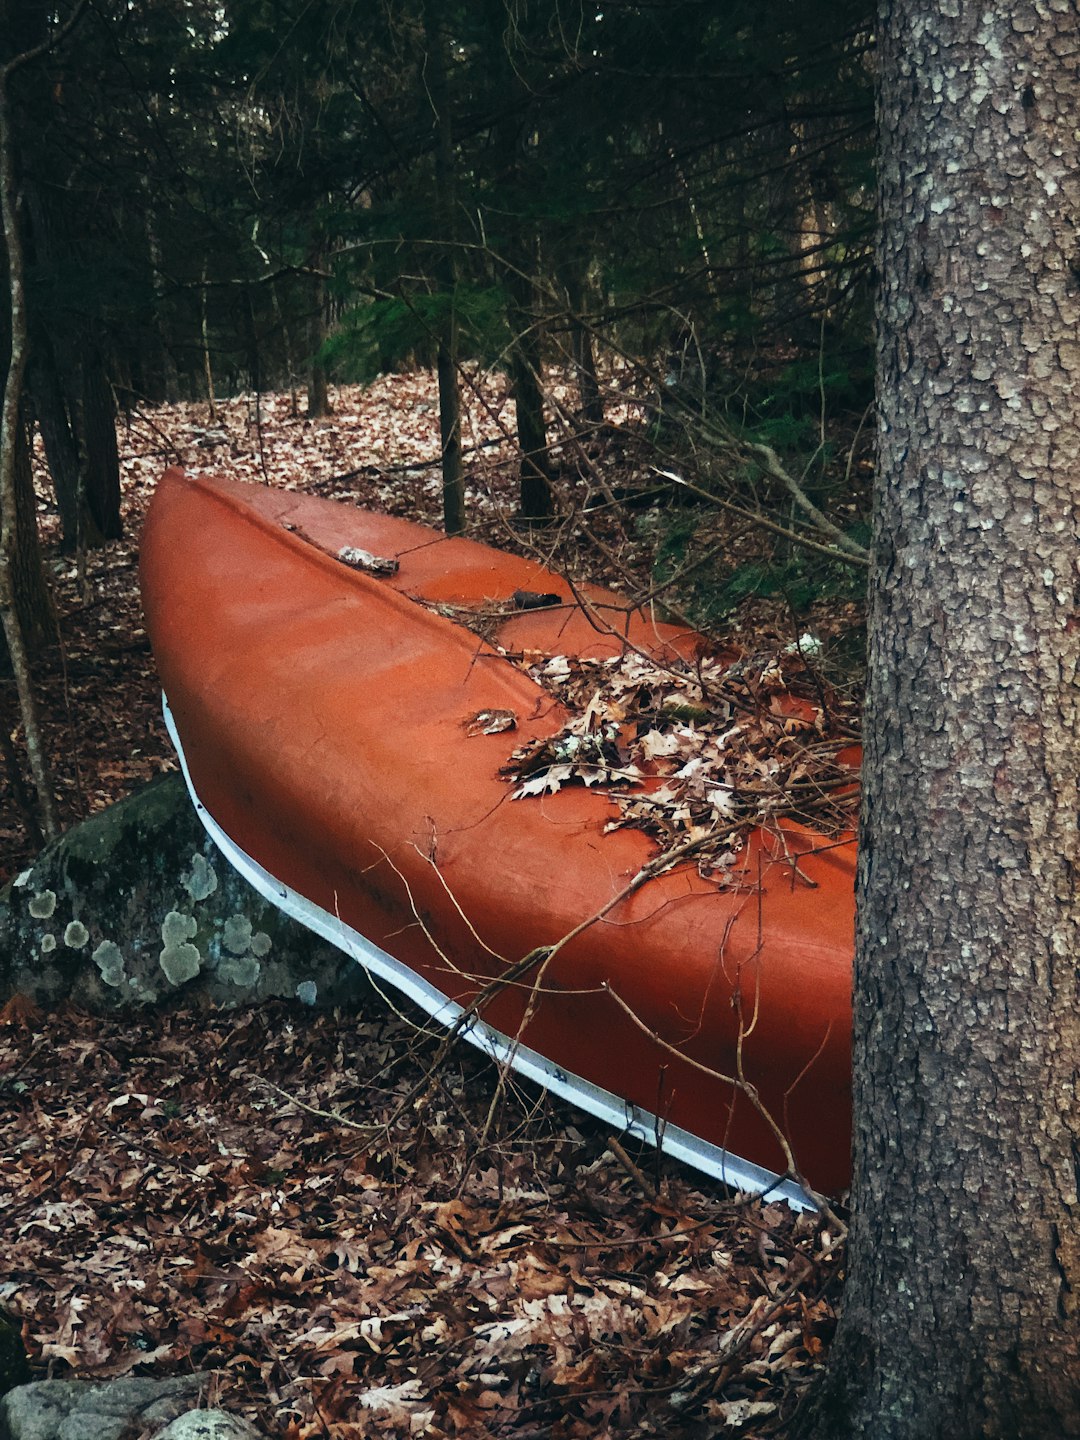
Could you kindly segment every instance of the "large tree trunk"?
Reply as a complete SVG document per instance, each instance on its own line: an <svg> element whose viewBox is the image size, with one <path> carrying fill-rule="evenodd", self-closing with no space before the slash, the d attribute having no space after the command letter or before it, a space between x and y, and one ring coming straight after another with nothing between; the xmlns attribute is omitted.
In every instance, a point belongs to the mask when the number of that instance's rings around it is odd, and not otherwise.
<svg viewBox="0 0 1080 1440"><path fill-rule="evenodd" d="M1080 293L1076 277L1080 176L1074 155L1080 105L1074 6L931 6L918 0L883 0L879 34L882 210L879 381L881 432L855 993L855 1205L847 1293L816 1433L850 1440L1056 1440L1080 1436L1080 1007L1077 1003L1080 731L1078 576L1080 572Z"/></svg>
<svg viewBox="0 0 1080 1440"><path fill-rule="evenodd" d="M27 372L33 408L40 427L61 516L64 549L75 550L80 544L97 545L122 535L120 474L115 427L115 405L109 377L95 335L83 320L44 305L34 307L28 318L30 337ZM31 177L25 187L23 214L28 246L39 273L70 263L72 229L79 221L64 210L62 196L34 183ZM128 376L129 395L134 377ZM152 358L147 374L155 369ZM140 373L140 390L146 384Z"/></svg>

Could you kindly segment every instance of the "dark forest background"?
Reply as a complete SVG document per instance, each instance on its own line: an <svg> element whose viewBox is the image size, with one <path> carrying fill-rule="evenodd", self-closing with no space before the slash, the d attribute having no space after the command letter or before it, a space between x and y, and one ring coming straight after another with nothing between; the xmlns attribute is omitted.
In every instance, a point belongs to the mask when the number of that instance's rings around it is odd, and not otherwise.
<svg viewBox="0 0 1080 1440"><path fill-rule="evenodd" d="M681 0L583 5L579 0L389 0L376 4L94 0L56 9L26 0L0 0L7 200L0 343L19 417L5 434L15 479L5 521L15 611L30 654L49 645L54 624L38 531L43 512L55 517L48 543L75 555L119 537L123 525L117 420L186 398L215 407L227 395L286 391L297 414L326 415L334 383L365 383L389 371L438 367L445 526L470 528L460 407L481 404L479 370L504 372L516 405L516 521L526 531L589 504L621 508L652 543L652 574L700 625L721 623L747 596L780 596L795 616L819 599L859 600L865 579L872 417L873 76L871 22L863 0L793 5L786 0Z"/></svg>

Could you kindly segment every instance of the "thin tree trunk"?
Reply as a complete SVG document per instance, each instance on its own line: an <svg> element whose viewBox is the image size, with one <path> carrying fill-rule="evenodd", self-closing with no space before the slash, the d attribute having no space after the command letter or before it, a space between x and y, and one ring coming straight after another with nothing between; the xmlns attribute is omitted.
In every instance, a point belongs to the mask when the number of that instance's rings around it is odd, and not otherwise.
<svg viewBox="0 0 1080 1440"><path fill-rule="evenodd" d="M299 407L296 380L296 370L294 358L294 349L290 324L282 305L277 280L271 280L271 299L275 318L281 330L282 340L290 399L290 416L295 419L299 417Z"/></svg>
<svg viewBox="0 0 1080 1440"><path fill-rule="evenodd" d="M14 599L28 652L32 655L44 644L56 637L56 625L52 599L45 579L37 518L37 504L32 471L29 430L24 415L15 432L15 515L12 572Z"/></svg>
<svg viewBox="0 0 1080 1440"><path fill-rule="evenodd" d="M501 245L502 280L507 294L507 320L510 331L509 366L520 454L520 520L543 522L554 513L543 396L540 312L534 279L538 263L538 238L526 215L527 182L518 151L519 108L524 104L524 88L507 47L509 40L503 29L508 16L501 0L488 0L487 11L494 69L493 84L499 96L502 116L495 128L495 168L503 188L502 207L510 213L510 226Z"/></svg>
<svg viewBox="0 0 1080 1440"><path fill-rule="evenodd" d="M437 353L437 369L440 409L440 437L443 492L444 526L447 534L458 534L465 530L465 492L461 450L461 410L458 365L457 325L451 301Z"/></svg>
<svg viewBox="0 0 1080 1440"><path fill-rule="evenodd" d="M582 318L585 312L586 284L574 276L567 279L567 292L571 310L571 343L578 383L582 419L592 425L603 425L605 416L602 397L599 383L592 335Z"/></svg>
<svg viewBox="0 0 1080 1440"><path fill-rule="evenodd" d="M309 374L307 413L309 418L324 418L330 414L327 371L320 355L327 339L327 290L325 277L322 272L325 260L321 245L316 249L315 258L316 272L312 279L312 312L309 327L309 346L311 354Z"/></svg>
<svg viewBox="0 0 1080 1440"><path fill-rule="evenodd" d="M879 457L854 1013L855 1134L853 1218L843 1309L815 1434L840 1440L1074 1440L1080 1435L1080 1008L1076 999L1080 942L1080 705L1077 586L1080 569L1080 295L1074 274L1080 189L1074 142L1080 111L1074 7L931 6L924 0L883 0L880 29Z"/></svg>
<svg viewBox="0 0 1080 1440"><path fill-rule="evenodd" d="M218 418L209 337L207 293L207 269L204 261L200 291L200 321L203 362L210 423L216 423Z"/></svg>
<svg viewBox="0 0 1080 1440"><path fill-rule="evenodd" d="M424 9L428 90L436 124L437 140L435 155L436 203L442 250L439 259L439 280L448 305L439 326L437 364L440 405L440 425L444 523L447 534L457 534L465 529L465 502L461 452L461 411L458 369L458 331L455 301L458 279L455 249L455 177L452 126L446 68L445 39L440 29L438 0L425 0Z"/></svg>
<svg viewBox="0 0 1080 1440"><path fill-rule="evenodd" d="M82 378L80 428L84 451L84 494L88 516L105 540L122 538L121 493L115 407L112 392L100 353L88 347L88 353L82 364Z"/></svg>
<svg viewBox="0 0 1080 1440"><path fill-rule="evenodd" d="M79 504L80 486L78 449L52 347L47 336L39 332L35 337L29 368L30 392L33 412L39 428L61 518L62 548L69 553L77 549L79 541Z"/></svg>
<svg viewBox="0 0 1080 1440"><path fill-rule="evenodd" d="M9 735L5 717L0 719L0 748L16 808L24 825L31 845L40 849L45 839L35 809L33 799L25 784L17 753Z"/></svg>
<svg viewBox="0 0 1080 1440"><path fill-rule="evenodd" d="M0 415L0 617L18 692L27 755L42 817L42 829L48 840L60 833L54 789L43 741L37 705L32 685L26 641L16 605L17 450L22 419L20 411L27 354L27 330L23 252L19 230L13 129L9 92L10 75L23 56L0 68L0 212L7 255L11 319L9 356Z"/></svg>
<svg viewBox="0 0 1080 1440"><path fill-rule="evenodd" d="M516 248L505 281L510 298L510 320L513 336L510 367L520 453L520 518L524 520L544 520L554 513L542 381L542 350L540 330L534 308L536 303L535 288L529 274L519 267L535 263L524 247Z"/></svg>
<svg viewBox="0 0 1080 1440"><path fill-rule="evenodd" d="M175 358L169 345L168 324L168 302L166 290L166 279L153 204L153 179L146 173L142 180L144 207L145 236L151 267L152 283L155 301L152 320L153 334L157 349L156 366L152 361L148 368L155 377L157 394L153 397L174 405L180 398L179 376ZM151 97L151 106L156 114L159 107L159 96Z"/></svg>

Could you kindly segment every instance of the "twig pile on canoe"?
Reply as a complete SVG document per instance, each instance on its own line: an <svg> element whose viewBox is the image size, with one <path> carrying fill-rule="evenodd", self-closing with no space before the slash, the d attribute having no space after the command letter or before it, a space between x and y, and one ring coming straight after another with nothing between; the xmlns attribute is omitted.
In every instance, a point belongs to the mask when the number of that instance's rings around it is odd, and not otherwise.
<svg viewBox="0 0 1080 1440"><path fill-rule="evenodd" d="M620 810L604 828L636 827L656 841L662 854L693 841L699 873L721 883L746 883L740 864L751 831L790 818L832 837L853 827L858 801L857 771L852 768L852 735L841 725L852 718L834 695L828 709L792 692L808 688L806 661L785 651L742 659L699 654L692 662L673 657L663 664L633 648L623 655L594 661L570 656L525 655L516 662L574 716L556 735L531 741L514 751L501 773L516 786L513 799L554 793L570 782L603 788Z"/></svg>

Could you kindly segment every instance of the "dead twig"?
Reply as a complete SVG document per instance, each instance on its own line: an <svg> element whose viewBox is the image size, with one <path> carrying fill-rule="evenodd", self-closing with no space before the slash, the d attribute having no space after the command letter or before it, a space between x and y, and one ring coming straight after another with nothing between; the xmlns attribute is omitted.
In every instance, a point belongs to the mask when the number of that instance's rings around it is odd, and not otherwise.
<svg viewBox="0 0 1080 1440"><path fill-rule="evenodd" d="M627 1153L617 1137L609 1135L607 1143L609 1149L621 1166L638 1186L648 1199L655 1200L659 1194L657 1188L644 1174Z"/></svg>
<svg viewBox="0 0 1080 1440"><path fill-rule="evenodd" d="M318 1118L330 1121L346 1128L368 1134L385 1129L382 1125L366 1125L356 1122L336 1111L326 1111L310 1105L263 1077L253 1074L252 1079L254 1083L273 1092L280 1098L304 1112Z"/></svg>

